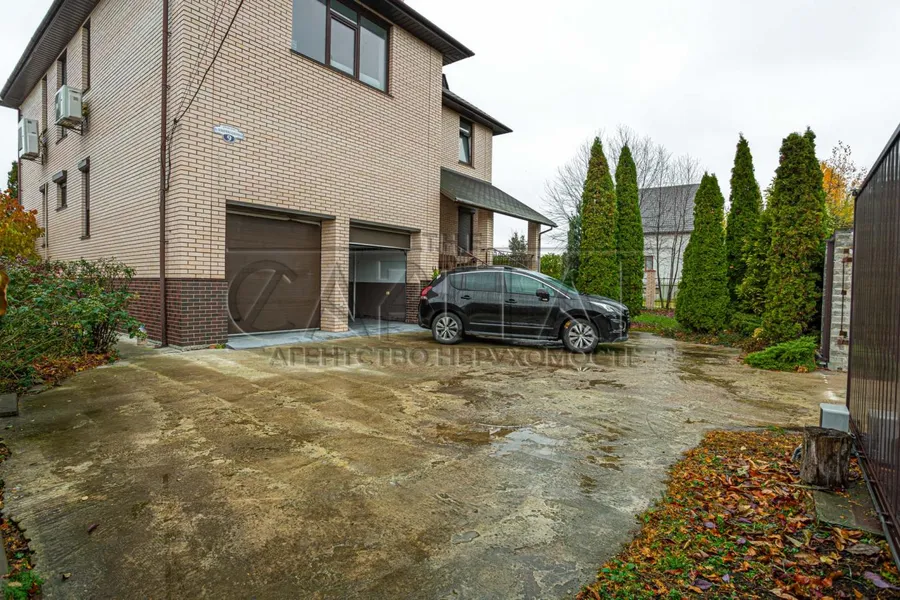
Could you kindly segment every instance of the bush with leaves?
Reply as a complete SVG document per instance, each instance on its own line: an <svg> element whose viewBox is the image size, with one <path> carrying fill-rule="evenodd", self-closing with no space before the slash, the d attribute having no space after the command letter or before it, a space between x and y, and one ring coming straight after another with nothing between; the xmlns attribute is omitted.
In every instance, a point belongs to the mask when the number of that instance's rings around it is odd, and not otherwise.
<svg viewBox="0 0 900 600"><path fill-rule="evenodd" d="M577 288L583 293L594 294L611 298L619 298L619 266L616 253L617 211L616 195L613 180L600 139L595 138L592 148L582 199L581 222L580 262Z"/></svg>
<svg viewBox="0 0 900 600"><path fill-rule="evenodd" d="M125 332L134 337L142 337L141 324L126 311L136 295L128 290L134 270L114 261L41 262L20 259L6 263L6 270L10 278L8 293L8 312L0 321L0 391L20 391L32 386L37 375L35 362L94 354L107 354L113 352L119 331Z"/></svg>
<svg viewBox="0 0 900 600"><path fill-rule="evenodd" d="M544 274L559 280L562 280L563 274L563 256L557 254L549 253L541 256L540 263L540 272Z"/></svg>
<svg viewBox="0 0 900 600"><path fill-rule="evenodd" d="M37 240L43 235L43 231L37 223L35 210L26 211L19 203L17 199L8 192L0 192L0 257L7 257L11 258L21 256L31 258L37 258L36 245Z"/></svg>
<svg viewBox="0 0 900 600"><path fill-rule="evenodd" d="M821 276L823 268L826 232L826 213L822 171L815 155L815 136L810 129L803 135L793 133L784 139L770 203L767 209L771 219L771 252L768 259L769 270L764 317L765 336L772 342L780 342L798 338L816 324L821 298Z"/></svg>
<svg viewBox="0 0 900 600"><path fill-rule="evenodd" d="M728 322L730 313L730 297L727 285L727 268L723 230L724 210L724 200L715 175L705 174L696 193L694 209L694 229L684 254L682 279L679 287L676 305L676 319L684 326L694 331L711 332L724 329Z"/></svg>
<svg viewBox="0 0 900 600"><path fill-rule="evenodd" d="M816 370L815 355L818 345L818 338L810 336L785 342L769 347L762 351L749 354L744 359L745 363L756 368L775 371L789 371L810 372Z"/></svg>

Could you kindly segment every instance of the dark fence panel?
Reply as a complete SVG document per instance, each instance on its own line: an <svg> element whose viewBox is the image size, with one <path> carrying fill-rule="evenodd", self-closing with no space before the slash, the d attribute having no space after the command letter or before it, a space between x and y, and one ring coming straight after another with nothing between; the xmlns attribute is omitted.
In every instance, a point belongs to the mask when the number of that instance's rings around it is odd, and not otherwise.
<svg viewBox="0 0 900 600"><path fill-rule="evenodd" d="M900 488L900 366L900 138L899 128L874 166L859 192L856 202L850 357L848 399L852 427L858 438L866 470L885 515L887 526L895 547L899 546Z"/></svg>

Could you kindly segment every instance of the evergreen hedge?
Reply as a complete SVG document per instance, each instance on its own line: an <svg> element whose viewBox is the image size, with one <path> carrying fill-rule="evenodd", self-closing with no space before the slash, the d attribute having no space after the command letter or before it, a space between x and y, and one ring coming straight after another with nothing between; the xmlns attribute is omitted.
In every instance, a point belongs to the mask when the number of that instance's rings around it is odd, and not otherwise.
<svg viewBox="0 0 900 600"><path fill-rule="evenodd" d="M581 222L580 262L578 274L578 290L584 293L599 295L615 299L619 298L619 267L616 253L617 211L615 188L599 136L594 140L582 197Z"/></svg>
<svg viewBox="0 0 900 600"><path fill-rule="evenodd" d="M769 210L765 210L761 213L752 235L745 241L746 272L743 280L738 289L740 304L744 311L761 317L765 310L766 297L769 275L769 258L771 251L771 215Z"/></svg>
<svg viewBox="0 0 900 600"><path fill-rule="evenodd" d="M821 279L826 231L826 207L822 173L815 155L815 136L809 128L804 135L793 133L783 140L780 163L777 170L770 206L767 211L771 213L771 253L768 260L769 269L763 325L766 338L775 343L797 338L814 327L821 300Z"/></svg>
<svg viewBox="0 0 900 600"><path fill-rule="evenodd" d="M644 243L644 237L640 209L636 167L629 147L625 145L621 151L615 175L617 206L617 252L621 263L622 275L621 282L622 286L621 295L622 301L629 309L632 316L638 315L643 307Z"/></svg>
<svg viewBox="0 0 900 600"><path fill-rule="evenodd" d="M730 307L723 225L724 215L724 200L715 175L704 174L695 197L694 216L694 228L686 249L683 262L683 272L676 303L676 318L683 326L696 331L711 332L723 329L729 323Z"/></svg>
<svg viewBox="0 0 900 600"><path fill-rule="evenodd" d="M760 189L754 173L753 160L747 140L741 135L737 146L730 184L731 188L730 203L725 240L728 269L728 286L732 300L738 300L738 288L746 276L749 247L747 241L755 234L762 207L762 199Z"/></svg>

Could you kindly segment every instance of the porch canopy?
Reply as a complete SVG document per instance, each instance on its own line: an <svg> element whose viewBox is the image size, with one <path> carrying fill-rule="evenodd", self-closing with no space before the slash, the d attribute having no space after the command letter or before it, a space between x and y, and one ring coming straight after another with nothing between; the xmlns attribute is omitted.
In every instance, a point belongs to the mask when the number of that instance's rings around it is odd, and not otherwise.
<svg viewBox="0 0 900 600"><path fill-rule="evenodd" d="M518 200L487 182L454 171L447 168L441 168L441 193L451 199L461 204L483 209L532 222L552 227L557 227L554 222Z"/></svg>

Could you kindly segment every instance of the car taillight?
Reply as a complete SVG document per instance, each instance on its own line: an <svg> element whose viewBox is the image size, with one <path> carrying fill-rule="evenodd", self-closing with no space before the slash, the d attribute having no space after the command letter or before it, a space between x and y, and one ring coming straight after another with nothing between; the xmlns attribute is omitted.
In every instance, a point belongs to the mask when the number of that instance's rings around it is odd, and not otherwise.
<svg viewBox="0 0 900 600"><path fill-rule="evenodd" d="M429 285L424 288L421 292L421 297L425 297L433 288L433 286Z"/></svg>

